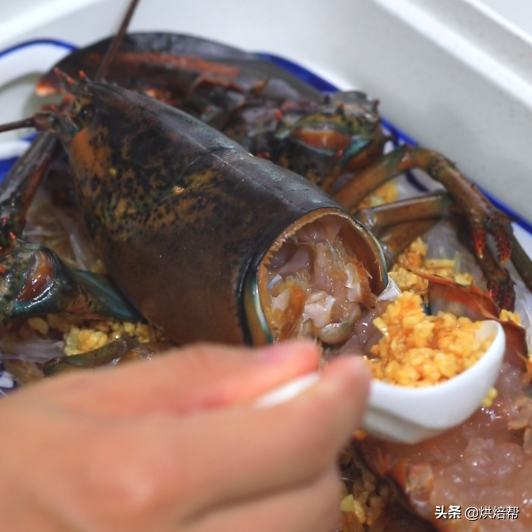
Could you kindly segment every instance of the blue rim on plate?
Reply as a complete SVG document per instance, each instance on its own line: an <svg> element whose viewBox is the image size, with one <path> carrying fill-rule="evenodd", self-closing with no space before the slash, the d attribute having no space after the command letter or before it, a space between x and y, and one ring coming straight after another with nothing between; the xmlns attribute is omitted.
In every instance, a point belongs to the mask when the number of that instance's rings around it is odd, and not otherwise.
<svg viewBox="0 0 532 532"><path fill-rule="evenodd" d="M42 45L48 45L56 47L70 51L76 51L79 47L67 42L59 40L53 39L37 39L35 40L27 41L13 46L2 51L0 51L0 59L6 56L25 48Z"/></svg>
<svg viewBox="0 0 532 532"><path fill-rule="evenodd" d="M320 76L300 65L288 59L270 53L257 53L258 56L271 61L313 87L325 93L338 92L338 88ZM76 51L78 47L68 42L56 39L38 39L18 44L0 52L0 60L4 57L25 48L42 45L55 47L69 51ZM511 220L532 235L532 222L495 197L479 187L482 191L496 207L505 213ZM386 119L382 118L382 125L392 133L395 145L404 144L417 145L416 141ZM0 159L0 183L11 167L18 159L13 158L6 160ZM411 185L422 192L429 190L409 171L407 177Z"/></svg>
<svg viewBox="0 0 532 532"><path fill-rule="evenodd" d="M263 58L269 60L320 91L326 93L338 92L338 88L315 73L288 59L268 53L256 53ZM40 39L22 43L0 52L0 60L4 57L25 48L43 45L57 47L70 51L76 51L78 47L68 42L52 39ZM532 223L508 206L479 187L495 206L502 211L515 223L532 235ZM417 142L384 118L381 123L394 137L393 143L396 145L405 144L415 145ZM9 390L14 388L15 384L0 362L0 395ZM11 167L16 162L17 158L0 159L0 182L4 179ZM411 185L420 191L429 190L409 171L407 177Z"/></svg>
<svg viewBox="0 0 532 532"><path fill-rule="evenodd" d="M258 55L275 63L279 66L287 70L295 76L308 83L317 89L323 92L337 92L339 89L335 86L314 73L299 65L289 60L275 55L264 53L259 53ZM513 209L489 193L481 187L479 188L493 204L497 208L505 213L511 220L519 225L529 233L532 234L532 222L528 220ZM418 144L414 139L406 134L390 122L381 117L381 121L383 126L392 133L395 145L405 144L414 145ZM407 176L410 183L420 191L427 192L428 190L411 172L407 172Z"/></svg>

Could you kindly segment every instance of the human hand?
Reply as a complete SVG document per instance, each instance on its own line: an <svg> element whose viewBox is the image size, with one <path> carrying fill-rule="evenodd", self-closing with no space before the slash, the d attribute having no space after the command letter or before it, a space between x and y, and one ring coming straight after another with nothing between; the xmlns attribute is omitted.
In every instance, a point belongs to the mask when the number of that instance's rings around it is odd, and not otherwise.
<svg viewBox="0 0 532 532"><path fill-rule="evenodd" d="M326 532L338 517L340 495L336 462L339 452L361 420L368 390L369 374L362 362L353 357L336 360L326 367L319 382L299 397L272 408L258 409L251 406L255 398L281 384L318 368L318 349L308 342L292 342L259 349L197 345L154 359L117 368L67 374L25 388L0 401L0 419L3 429L0 439L0 531L63 532L209 532L213 531Z"/></svg>

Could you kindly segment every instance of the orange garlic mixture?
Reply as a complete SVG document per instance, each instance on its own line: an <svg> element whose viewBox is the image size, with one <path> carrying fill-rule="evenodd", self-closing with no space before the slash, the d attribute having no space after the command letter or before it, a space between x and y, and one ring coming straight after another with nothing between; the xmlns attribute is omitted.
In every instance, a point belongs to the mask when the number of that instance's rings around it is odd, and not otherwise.
<svg viewBox="0 0 532 532"><path fill-rule="evenodd" d="M385 336L370 350L377 357L370 362L374 377L385 382L406 386L422 387L441 383L461 373L473 365L491 345L493 338L483 341L477 340L476 333L481 328L481 322L473 322L469 319L442 312L435 316L426 315L423 310L421 297L411 292L405 292L399 296L395 302L389 305L382 316L374 320L374 324Z"/></svg>
<svg viewBox="0 0 532 532"><path fill-rule="evenodd" d="M49 315L45 316L29 318L27 322L30 327L45 336L51 329L62 333L64 342L64 355L74 355L84 353L104 346L118 339L128 336L136 337L142 343L158 341L165 338L160 332L149 325L144 323L121 322L116 320L84 320L58 315Z"/></svg>
<svg viewBox="0 0 532 532"><path fill-rule="evenodd" d="M424 293L429 285L427 280L415 274L412 270L417 270L436 275L448 279L465 286L471 286L473 283L473 277L468 273L461 273L457 271L457 261L452 259L431 259L427 258L427 247L421 238L418 238L402 253L398 257L396 262L389 273L389 275L398 285L402 291L413 291L417 293Z"/></svg>

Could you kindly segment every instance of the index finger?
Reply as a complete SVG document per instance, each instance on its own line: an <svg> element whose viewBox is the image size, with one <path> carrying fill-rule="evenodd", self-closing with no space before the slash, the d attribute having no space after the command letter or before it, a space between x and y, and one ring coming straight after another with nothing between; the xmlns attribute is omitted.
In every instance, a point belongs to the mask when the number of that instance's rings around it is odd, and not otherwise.
<svg viewBox="0 0 532 532"><path fill-rule="evenodd" d="M188 519L221 505L236 504L313 482L336 464L337 456L355 428L359 426L365 407L369 384L368 371L358 362L347 359L331 363L318 384L298 398L272 408L256 409L249 405L217 410L198 412L185 417L173 418L169 416L149 418L130 425L116 433L117 443L126 439L131 443L120 459L131 482L143 486L143 490L157 500L157 506L171 512L176 500L184 501L180 508L187 512L179 517ZM114 447L108 438L104 447L97 445L98 452L109 453ZM94 458L105 463L105 456Z"/></svg>
<svg viewBox="0 0 532 532"><path fill-rule="evenodd" d="M319 352L317 346L307 341L292 341L257 349L241 347L200 344L173 351L149 361L136 362L121 367L95 371L82 374L78 373L55 377L54 386L60 401L68 401L68 406L88 412L109 416L137 415L169 412L182 414L199 409L211 409L246 402L276 386L316 369L319 363Z"/></svg>

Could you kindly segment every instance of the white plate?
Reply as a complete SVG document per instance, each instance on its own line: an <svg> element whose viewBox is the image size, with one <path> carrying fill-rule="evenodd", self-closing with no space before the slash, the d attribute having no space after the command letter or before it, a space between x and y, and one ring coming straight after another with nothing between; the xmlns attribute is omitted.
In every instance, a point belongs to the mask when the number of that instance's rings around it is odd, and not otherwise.
<svg viewBox="0 0 532 532"><path fill-rule="evenodd" d="M31 74L46 72L60 59L67 54L74 48L72 44L55 40L36 40L19 44L0 52L0 102L3 96L2 91L7 85L13 87L15 82ZM10 165L14 162L14 158L22 153L30 143L23 139L5 141L1 136L0 141L0 178L4 175ZM517 237L521 242L527 252L532 256L532 225L526 220L510 210L504 205L498 205L516 220L513 225ZM394 125L385 122L386 126L393 129L398 138L398 143L412 143L413 141ZM12 382L7 374L3 373L0 367L0 390L12 388ZM14 104L14 108L19 108L28 96L22 93L18 93L9 97L16 97L18 105ZM13 117L13 120L21 118L20 114ZM412 186L412 191L417 192L418 188ZM29 91L33 90L31 85Z"/></svg>

